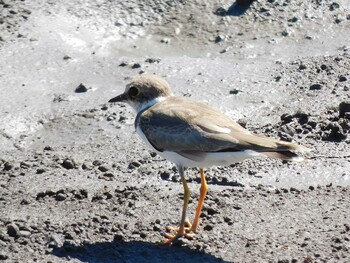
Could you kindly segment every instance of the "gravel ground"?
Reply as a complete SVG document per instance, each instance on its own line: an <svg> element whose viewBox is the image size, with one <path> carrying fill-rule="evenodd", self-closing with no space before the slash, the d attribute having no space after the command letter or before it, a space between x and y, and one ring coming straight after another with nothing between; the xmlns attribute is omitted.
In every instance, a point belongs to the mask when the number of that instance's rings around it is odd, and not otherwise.
<svg viewBox="0 0 350 263"><path fill-rule="evenodd" d="M350 3L346 0L289 1L285 0L253 1L250 5L221 1L186 0L180 1L150 0L112 1L92 0L78 1L0 0L0 154L0 261L7 262L306 262L350 262L350 153L349 149L350 111ZM173 164L162 159L144 145L134 132L133 123L135 115L128 106L119 104L111 105L106 102L121 92L130 77L144 73L154 73L166 79L176 95L199 100L217 108L254 132L305 145L312 150L304 163L289 163L268 159L250 160L227 167L218 167L207 170L209 192L204 204L199 230L194 240L183 239L171 246L160 245L167 225L177 225L180 219L183 191L179 176ZM189 219L193 218L200 187L199 170L187 169L187 177L192 194L188 214Z"/></svg>

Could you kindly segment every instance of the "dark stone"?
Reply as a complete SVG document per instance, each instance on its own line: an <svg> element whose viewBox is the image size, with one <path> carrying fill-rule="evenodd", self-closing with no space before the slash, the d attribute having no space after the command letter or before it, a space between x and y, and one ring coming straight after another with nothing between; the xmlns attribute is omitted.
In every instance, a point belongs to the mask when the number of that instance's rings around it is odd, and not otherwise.
<svg viewBox="0 0 350 263"><path fill-rule="evenodd" d="M285 123L289 123L293 121L293 116L289 114L285 113L280 116L282 117L280 117L282 122Z"/></svg>
<svg viewBox="0 0 350 263"><path fill-rule="evenodd" d="M105 165L102 165L97 168L102 172L107 172L109 169L110 168Z"/></svg>
<svg viewBox="0 0 350 263"><path fill-rule="evenodd" d="M50 146L45 146L44 149L44 151L53 151L53 148Z"/></svg>
<svg viewBox="0 0 350 263"><path fill-rule="evenodd" d="M81 83L80 85L79 83L79 85L75 90L76 93L83 93L88 91L88 90L85 85Z"/></svg>
<svg viewBox="0 0 350 263"><path fill-rule="evenodd" d="M334 11L334 10L339 8L340 6L338 3L334 2L330 5L329 9L330 11Z"/></svg>
<svg viewBox="0 0 350 263"><path fill-rule="evenodd" d="M141 68L141 64L137 63L134 63L131 68L134 69Z"/></svg>
<svg viewBox="0 0 350 263"><path fill-rule="evenodd" d="M21 236L20 231L18 227L15 223L11 223L7 225L7 234L11 237L17 238Z"/></svg>
<svg viewBox="0 0 350 263"><path fill-rule="evenodd" d="M214 227L212 225L208 224L209 225L204 226L204 230L207 231L211 231Z"/></svg>
<svg viewBox="0 0 350 263"><path fill-rule="evenodd" d="M299 70L305 70L307 67L303 64L302 63L299 67Z"/></svg>
<svg viewBox="0 0 350 263"><path fill-rule="evenodd" d="M7 161L4 165L4 169L5 171L9 171L14 167L12 163L8 162Z"/></svg>
<svg viewBox="0 0 350 263"><path fill-rule="evenodd" d="M66 169L74 169L76 165L75 165L74 161L73 161L69 159L65 159L62 164L62 166Z"/></svg>
<svg viewBox="0 0 350 263"><path fill-rule="evenodd" d="M229 94L235 95L239 93L240 91L241 93L241 91L237 89L233 89L231 90L230 90Z"/></svg>
<svg viewBox="0 0 350 263"><path fill-rule="evenodd" d="M215 15L221 16L225 16L227 14L227 10L225 8L221 7L217 8L214 12Z"/></svg>
<svg viewBox="0 0 350 263"><path fill-rule="evenodd" d="M145 61L145 62L150 63L158 63L162 60L159 58L147 58Z"/></svg>
<svg viewBox="0 0 350 263"><path fill-rule="evenodd" d="M208 215L213 215L219 213L218 211L212 208L207 208L207 211Z"/></svg>
<svg viewBox="0 0 350 263"><path fill-rule="evenodd" d="M350 101L346 101L348 102L341 102L339 105L339 117L343 118L344 116L345 118L345 113L346 113L350 112Z"/></svg>
<svg viewBox="0 0 350 263"><path fill-rule="evenodd" d="M58 201L63 201L67 198L66 197L63 193L60 193L56 195L55 199Z"/></svg>
<svg viewBox="0 0 350 263"><path fill-rule="evenodd" d="M317 83L316 84L312 84L309 89L312 90L320 90L322 87L322 85Z"/></svg>
<svg viewBox="0 0 350 263"><path fill-rule="evenodd" d="M123 62L119 64L119 67L124 67L128 65L128 63L127 62Z"/></svg>
<svg viewBox="0 0 350 263"><path fill-rule="evenodd" d="M339 78L339 82L343 82L347 81L347 80L346 76L342 75L340 75Z"/></svg>
<svg viewBox="0 0 350 263"><path fill-rule="evenodd" d="M36 172L38 174L44 174L42 173L46 172L46 170L42 168L38 168Z"/></svg>
<svg viewBox="0 0 350 263"><path fill-rule="evenodd" d="M217 43L219 43L224 40L224 39L225 38L220 35L219 35L215 38L214 42Z"/></svg>
<svg viewBox="0 0 350 263"><path fill-rule="evenodd" d="M0 260L4 260L8 259L8 258L7 254L3 251L0 251Z"/></svg>
<svg viewBox="0 0 350 263"><path fill-rule="evenodd" d="M170 177L170 173L169 172L165 172L165 171L161 173L160 176L162 180L168 180Z"/></svg>

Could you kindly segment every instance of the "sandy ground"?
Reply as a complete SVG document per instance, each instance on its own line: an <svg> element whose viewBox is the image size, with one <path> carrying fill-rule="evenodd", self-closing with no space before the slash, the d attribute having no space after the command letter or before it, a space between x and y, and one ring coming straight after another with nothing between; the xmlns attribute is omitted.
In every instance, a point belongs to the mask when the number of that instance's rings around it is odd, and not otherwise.
<svg viewBox="0 0 350 263"><path fill-rule="evenodd" d="M283 0L254 1L250 6L241 6L229 1L185 0L181 1L149 0L114 1L92 0L79 1L0 0L0 261L7 262L330 262L350 262L350 156L349 145L350 109L350 2L346 0L293 1ZM154 73L163 77L170 83L175 94L200 100L219 109L254 132L302 144L312 149L304 163L288 163L267 159L251 160L228 167L218 167L207 170L209 192L201 216L199 232L194 240L183 240L171 246L160 246L166 226L179 224L183 191L174 165L162 159L143 144L133 129L134 113L125 105L110 105L106 101L123 91L128 78L142 73ZM196 169L188 169L187 176L192 195L188 216L192 220L199 194L199 175Z"/></svg>

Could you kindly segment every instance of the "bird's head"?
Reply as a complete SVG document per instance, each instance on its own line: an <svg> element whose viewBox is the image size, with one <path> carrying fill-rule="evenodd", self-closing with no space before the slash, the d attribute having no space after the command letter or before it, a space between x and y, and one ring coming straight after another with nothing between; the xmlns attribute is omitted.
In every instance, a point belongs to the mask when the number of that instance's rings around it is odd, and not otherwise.
<svg viewBox="0 0 350 263"><path fill-rule="evenodd" d="M140 75L142 76L137 76L131 79L130 83L126 85L125 92L109 100L109 102L125 102L130 105L138 112L148 107L153 105L158 102L163 100L167 97L172 96L172 92L171 91L168 83L163 79L155 75Z"/></svg>

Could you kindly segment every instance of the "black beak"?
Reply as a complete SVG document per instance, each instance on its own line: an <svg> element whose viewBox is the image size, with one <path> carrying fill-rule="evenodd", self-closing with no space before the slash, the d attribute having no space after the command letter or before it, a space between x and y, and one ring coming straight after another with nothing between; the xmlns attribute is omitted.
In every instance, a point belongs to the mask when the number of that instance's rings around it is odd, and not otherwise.
<svg viewBox="0 0 350 263"><path fill-rule="evenodd" d="M108 102L112 103L113 102L119 102L126 101L128 99L126 94L124 93L122 94L121 94L109 100Z"/></svg>

